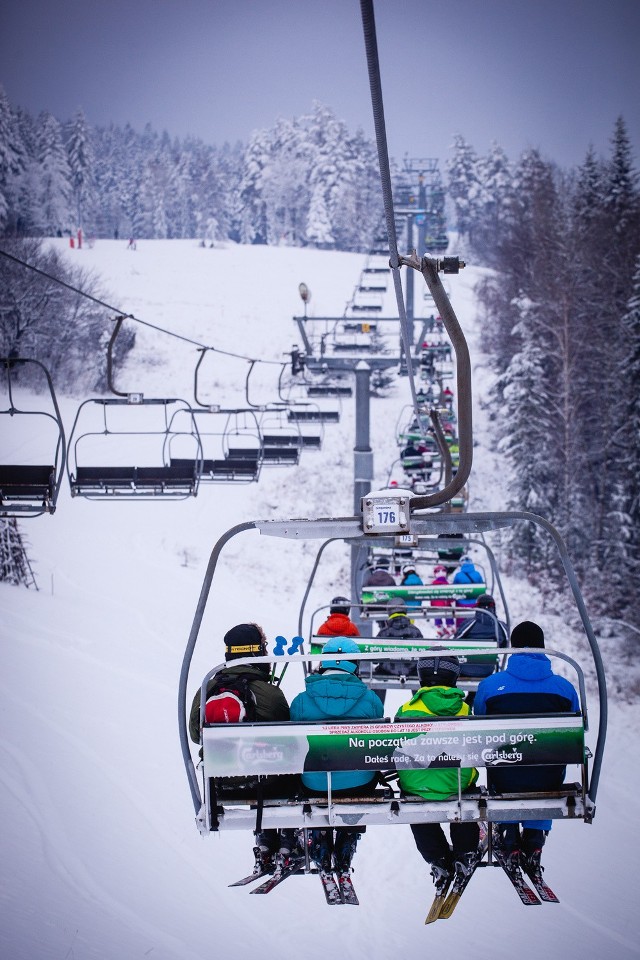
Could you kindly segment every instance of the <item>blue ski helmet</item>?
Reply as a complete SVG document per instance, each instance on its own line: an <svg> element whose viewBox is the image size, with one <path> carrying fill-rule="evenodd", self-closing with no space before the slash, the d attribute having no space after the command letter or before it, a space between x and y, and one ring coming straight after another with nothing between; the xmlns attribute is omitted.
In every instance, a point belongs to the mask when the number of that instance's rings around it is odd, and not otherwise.
<svg viewBox="0 0 640 960"><path fill-rule="evenodd" d="M323 653L345 654L350 653L359 653L360 649L355 640L347 637L334 637L327 641L322 650ZM320 670L333 669L342 670L353 674L357 673L358 667L357 662L342 660L322 660L320 664Z"/></svg>

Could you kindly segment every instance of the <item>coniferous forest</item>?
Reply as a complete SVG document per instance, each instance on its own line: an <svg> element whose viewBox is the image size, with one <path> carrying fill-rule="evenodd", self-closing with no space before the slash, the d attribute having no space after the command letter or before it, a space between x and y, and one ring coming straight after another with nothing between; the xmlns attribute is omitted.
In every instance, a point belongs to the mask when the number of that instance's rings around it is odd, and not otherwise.
<svg viewBox="0 0 640 960"><path fill-rule="evenodd" d="M640 570L640 190L624 119L613 121L610 154L602 158L590 150L579 168L565 171L534 149L511 161L497 143L482 157L458 134L443 161L449 230L458 232L455 253L489 269L477 293L483 314L483 348L497 373L491 412L494 442L509 478L510 508L535 512L550 520L564 537L591 605L637 623L640 603L627 587ZM376 146L359 131L353 133L325 106L316 103L309 114L252 134L246 144L212 146L192 137L181 141L147 127L140 133L127 126L91 127L81 111L66 125L45 112L36 118L10 104L0 88L0 233L2 247L81 288L83 284L37 238L75 235L79 227L88 238L193 238L205 242L228 241L315 247L360 252L369 250L383 218ZM21 276L19 268L4 260L0 266L5 301L0 322L0 348L6 356L25 349L40 351L64 388L82 378L84 388L104 385L102 359L88 365L82 335L95 345L97 315L88 300L84 307L61 289ZM533 533L507 545L513 566L542 587L554 559ZM53 304L74 329L75 354L58 346L59 363L47 346L46 325Z"/></svg>
<svg viewBox="0 0 640 960"><path fill-rule="evenodd" d="M543 515L559 529L576 563L583 587L595 607L635 623L640 604L627 588L640 568L640 273L640 196L625 124L620 117L613 126L610 156L600 159L590 150L578 170L561 170L535 150L525 152L513 166L496 145L488 158L477 158L463 138L457 138L449 166L449 191L458 214L458 226L472 257L493 268L478 292L483 309L484 345L498 374L493 399L494 438L509 475L510 507ZM533 530L529 540L521 538L510 546L514 560L539 585L556 559L546 555Z"/></svg>

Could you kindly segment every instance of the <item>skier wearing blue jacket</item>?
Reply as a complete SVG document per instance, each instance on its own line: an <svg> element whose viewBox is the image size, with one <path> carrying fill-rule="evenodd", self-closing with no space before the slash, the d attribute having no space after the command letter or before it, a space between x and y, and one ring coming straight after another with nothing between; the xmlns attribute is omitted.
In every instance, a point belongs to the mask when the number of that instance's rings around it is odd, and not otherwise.
<svg viewBox="0 0 640 960"><path fill-rule="evenodd" d="M468 556L464 556L461 561L460 567L453 577L453 584L483 584L485 580ZM455 606L463 608L474 608L477 601L473 598L457 598ZM457 618L455 623L456 629L460 627L465 623L464 619Z"/></svg>
<svg viewBox="0 0 640 960"><path fill-rule="evenodd" d="M350 637L333 637L323 646L323 653L329 656L321 661L319 672L308 675L305 684L306 689L295 697L291 704L290 715L292 721L339 720L357 720L382 718L384 712L382 702L375 692L369 689L358 676L358 665L356 661L332 659L329 655L359 653L359 645ZM347 873L362 829L339 828L334 839L332 830L311 830L312 844L311 855L322 871L332 871L331 855L334 859L333 869L340 873ZM334 771L331 776L332 794L353 795L371 793L377 781L376 771ZM308 771L302 774L302 784L310 794L328 793L327 773Z"/></svg>
<svg viewBox="0 0 640 960"><path fill-rule="evenodd" d="M512 654L508 660L506 668L482 680L478 686L473 707L474 715L573 713L580 712L579 698L573 685L566 679L553 673L549 658L541 652ZM517 822L500 823L500 843L512 867L522 866L540 873L541 848L552 825L552 820L527 820L522 822L522 835ZM559 789L563 784L566 768L562 764L513 767L495 767L487 771L488 788L494 792L533 792ZM511 634L511 646L515 648L544 648L544 633L539 625L529 620L516 625Z"/></svg>
<svg viewBox="0 0 640 960"><path fill-rule="evenodd" d="M402 578L400 586L423 585L423 581L416 571L415 564L411 562L404 565L402 569ZM422 605L422 601L416 598L406 597L405 601L407 608L414 609L420 609Z"/></svg>

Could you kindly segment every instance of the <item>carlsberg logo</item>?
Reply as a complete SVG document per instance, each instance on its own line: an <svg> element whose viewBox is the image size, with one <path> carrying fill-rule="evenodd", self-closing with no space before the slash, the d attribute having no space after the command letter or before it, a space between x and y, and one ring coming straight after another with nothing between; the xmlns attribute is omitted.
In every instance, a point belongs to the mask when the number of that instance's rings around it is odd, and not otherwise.
<svg viewBox="0 0 640 960"><path fill-rule="evenodd" d="M500 763L517 763L522 762L523 754L518 751L496 750L486 749L481 752L482 759L486 766L496 765Z"/></svg>

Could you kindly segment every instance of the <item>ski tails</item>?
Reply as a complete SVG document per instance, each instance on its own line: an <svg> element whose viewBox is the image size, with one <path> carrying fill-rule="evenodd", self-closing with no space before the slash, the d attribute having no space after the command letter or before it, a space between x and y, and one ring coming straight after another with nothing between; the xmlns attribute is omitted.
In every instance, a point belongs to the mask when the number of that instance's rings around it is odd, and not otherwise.
<svg viewBox="0 0 640 960"><path fill-rule="evenodd" d="M436 893L424 924L431 923L438 919L448 919L453 913L463 893L484 856L488 848L488 830L485 822L479 822L479 844L473 860L471 854L465 855L472 861L465 864L459 863L454 872L444 879L440 886L436 888Z"/></svg>
<svg viewBox="0 0 640 960"><path fill-rule="evenodd" d="M458 869L454 872L450 890L439 912L439 919L447 919L451 917L465 890L488 849L488 831L485 823L480 823L480 831L479 844L475 861L466 865L465 869Z"/></svg>
<svg viewBox="0 0 640 960"><path fill-rule="evenodd" d="M229 887L245 886L255 881L271 874L273 870L265 869L261 869L250 874L233 883L229 884Z"/></svg>
<svg viewBox="0 0 640 960"><path fill-rule="evenodd" d="M280 867L265 881L256 888L250 891L250 894L266 894L270 892L277 886L289 877L299 872L304 867L305 857L291 858L286 864Z"/></svg>
<svg viewBox="0 0 640 960"><path fill-rule="evenodd" d="M339 905L344 902L342 896L341 890L332 871L328 870L320 870L318 874L321 882L326 901L328 905Z"/></svg>
<svg viewBox="0 0 640 960"><path fill-rule="evenodd" d="M559 898L543 879L541 871L533 869L529 870L525 868L524 872L527 878L535 890L540 900L549 903L560 903Z"/></svg>
<svg viewBox="0 0 640 960"><path fill-rule="evenodd" d="M436 893L426 918L425 920L425 924L429 924L435 921L441 917L441 913L447 900L447 895L453 879L453 874L446 881L439 891Z"/></svg>
<svg viewBox="0 0 640 960"><path fill-rule="evenodd" d="M255 845L254 850L255 861L252 873L229 885L231 887L240 886L244 886L264 877L274 873L277 865L271 857L261 852L259 847Z"/></svg>
<svg viewBox="0 0 640 960"><path fill-rule="evenodd" d="M328 905L339 905L343 904L354 905L359 905L359 900L356 893L351 876L350 871L335 872L327 870L320 870L318 874L322 885L326 901Z"/></svg>
<svg viewBox="0 0 640 960"><path fill-rule="evenodd" d="M336 874L338 884L341 894L343 903L351 905L359 905L359 900L355 891L350 871L344 871Z"/></svg>
<svg viewBox="0 0 640 960"><path fill-rule="evenodd" d="M532 905L540 905L541 902L536 893L528 884L520 867L509 864L508 859L501 850L495 849L494 852L495 858L514 888L522 903L527 906Z"/></svg>

